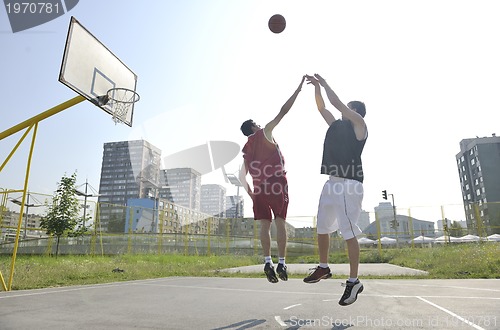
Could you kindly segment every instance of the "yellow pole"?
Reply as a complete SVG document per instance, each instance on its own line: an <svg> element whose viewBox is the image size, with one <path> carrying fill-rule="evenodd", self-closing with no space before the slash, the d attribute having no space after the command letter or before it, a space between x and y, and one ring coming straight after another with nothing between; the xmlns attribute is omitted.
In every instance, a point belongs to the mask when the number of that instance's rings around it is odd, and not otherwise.
<svg viewBox="0 0 500 330"><path fill-rule="evenodd" d="M378 243L377 246L379 254L380 257L382 255L381 248L381 232L380 221L378 218L378 214L379 213L375 212L375 218L377 230L377 239Z"/></svg>
<svg viewBox="0 0 500 330"><path fill-rule="evenodd" d="M127 253L130 254L131 254L132 250L132 237L133 213L133 207L131 206L129 206L129 219L128 238L128 244Z"/></svg>
<svg viewBox="0 0 500 330"><path fill-rule="evenodd" d="M226 218L226 254L229 254L229 246L230 228L230 221L232 221L228 218Z"/></svg>
<svg viewBox="0 0 500 330"><path fill-rule="evenodd" d="M448 234L449 230L444 230L444 228L447 228L448 228L447 219L445 216L444 209L442 205L441 208L440 206L442 220L445 225L446 223L446 227L443 226L443 233L445 244L448 243L448 240L452 240L450 239Z"/></svg>
<svg viewBox="0 0 500 330"><path fill-rule="evenodd" d="M189 224L186 220L185 230L184 243L184 255L188 255L189 250L188 250L189 248L188 243L189 245L188 238Z"/></svg>
<svg viewBox="0 0 500 330"><path fill-rule="evenodd" d="M26 201L26 193L28 189L28 183L31 163L38 126L38 121L34 125L34 129L28 159L26 170L24 186L22 199L20 211L20 220L18 221L18 225L17 229L12 258L10 274L8 286L8 290L10 291L12 286L14 271L15 264L18 246L23 214L24 208Z"/></svg>
<svg viewBox="0 0 500 330"><path fill-rule="evenodd" d="M100 215L99 217L100 211L99 213L100 204L98 203L97 202L96 211L97 217L96 215L97 222L99 226L99 235L101 251L101 256L104 256L103 242L102 237L102 229L100 219Z"/></svg>
<svg viewBox="0 0 500 330"><path fill-rule="evenodd" d="M208 219L207 226L207 250L206 255L209 256L210 256L211 244L211 219L213 218L209 217Z"/></svg>
<svg viewBox="0 0 500 330"><path fill-rule="evenodd" d="M408 208L409 225L410 229L409 227L411 238L411 247L414 248L414 232L413 223L411 215L411 208Z"/></svg>
<svg viewBox="0 0 500 330"><path fill-rule="evenodd" d="M0 173L6 165L17 150L20 145L24 140L27 135L30 131L32 127L32 126L27 129L18 142L7 157L3 163L0 167Z"/></svg>
<svg viewBox="0 0 500 330"><path fill-rule="evenodd" d="M159 220L160 222L159 231L158 236L159 234L158 241L158 254L161 255L162 251L163 244L163 240L164 222L164 213L165 213L163 209L161 211L159 208L161 206L158 206Z"/></svg>
<svg viewBox="0 0 500 330"><path fill-rule="evenodd" d="M1 271L0 272L0 277L2 284L2 288L3 286L4 291L8 291L3 277Z"/></svg>
<svg viewBox="0 0 500 330"><path fill-rule="evenodd" d="M58 113L64 110L85 100L86 100L84 96L79 95L75 97L48 110L31 118L0 133L0 140L1 140L25 128L32 126L40 121Z"/></svg>
<svg viewBox="0 0 500 330"><path fill-rule="evenodd" d="M475 219L477 223L477 234L480 238L480 240L482 239L483 235L483 224L482 219L480 214L479 205L476 203L474 203L473 207L474 209ZM486 236L485 234L484 236Z"/></svg>
<svg viewBox="0 0 500 330"><path fill-rule="evenodd" d="M252 220L254 224L253 229L254 229L253 236L253 255L256 256L258 255L258 244L259 246L258 237L258 232L257 225L259 225L260 227L261 222L250 219L251 222ZM259 231L260 233L260 229L259 227Z"/></svg>

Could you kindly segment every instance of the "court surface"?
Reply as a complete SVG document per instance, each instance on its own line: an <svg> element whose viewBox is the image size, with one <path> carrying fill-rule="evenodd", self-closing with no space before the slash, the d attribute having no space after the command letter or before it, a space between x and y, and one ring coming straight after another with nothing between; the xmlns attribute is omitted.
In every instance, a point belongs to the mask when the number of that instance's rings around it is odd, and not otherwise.
<svg viewBox="0 0 500 330"><path fill-rule="evenodd" d="M113 283L107 284L4 292L0 292L0 330L21 329L458 329L500 329L500 280L490 279L463 280L459 279L441 280L414 279L396 280L363 279L364 291L352 306L343 307L337 303L343 291L342 280L336 279L323 280L315 284L305 284L299 278L271 285L265 278L210 278L172 277L168 278Z"/></svg>

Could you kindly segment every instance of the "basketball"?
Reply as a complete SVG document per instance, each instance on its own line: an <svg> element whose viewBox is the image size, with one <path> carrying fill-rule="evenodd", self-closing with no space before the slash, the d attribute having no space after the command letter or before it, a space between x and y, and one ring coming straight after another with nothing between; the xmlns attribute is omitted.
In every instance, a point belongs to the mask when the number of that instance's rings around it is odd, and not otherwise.
<svg viewBox="0 0 500 330"><path fill-rule="evenodd" d="M271 31L276 34L280 33L284 30L286 26L286 22L284 17L283 16L279 14L275 14L269 19L268 26Z"/></svg>

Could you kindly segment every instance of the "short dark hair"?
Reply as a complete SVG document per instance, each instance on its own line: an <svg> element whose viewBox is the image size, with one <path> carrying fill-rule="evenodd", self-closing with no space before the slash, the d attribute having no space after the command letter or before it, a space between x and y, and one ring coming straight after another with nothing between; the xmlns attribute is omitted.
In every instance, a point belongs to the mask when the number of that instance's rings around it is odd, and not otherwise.
<svg viewBox="0 0 500 330"><path fill-rule="evenodd" d="M360 101L351 101L347 104L349 108L353 108L354 110L364 118L366 114L366 108L364 103Z"/></svg>
<svg viewBox="0 0 500 330"><path fill-rule="evenodd" d="M245 136L249 136L253 134L254 133L252 129L252 128L255 124L253 120L252 119L248 119L250 120L246 120L241 126L241 130L242 132Z"/></svg>

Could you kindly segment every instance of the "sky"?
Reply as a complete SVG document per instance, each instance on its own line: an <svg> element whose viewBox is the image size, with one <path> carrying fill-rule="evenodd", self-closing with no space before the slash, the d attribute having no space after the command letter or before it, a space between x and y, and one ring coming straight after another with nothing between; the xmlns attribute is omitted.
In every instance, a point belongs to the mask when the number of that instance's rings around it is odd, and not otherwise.
<svg viewBox="0 0 500 330"><path fill-rule="evenodd" d="M398 212L434 222L445 216L453 220L464 220L459 179L455 158L462 139L499 134L500 112L495 109L500 77L500 49L497 45L500 28L495 1L481 0L403 1L391 0L369 1L220 0L146 1L114 0L80 2L69 12L51 21L24 31L13 33L4 7L0 8L1 122L0 132L76 96L75 92L58 81L69 22L72 15L138 75L137 91L141 97L135 108L132 127L114 123L108 114L86 101L39 122L29 181L29 191L52 195L62 176L77 172L77 185L87 182L98 191L104 142L144 139L161 149L163 157L213 140L232 141L243 147L246 141L239 128L243 120L252 119L263 126L277 115L281 107L299 85L302 75L320 73L344 103L353 100L364 101L367 109L366 121L369 135L362 157L365 175L363 209L370 212L383 200L381 191L385 190L394 197ZM295 104L273 132L284 156L288 173L290 200L288 217L310 217L316 214L319 195L327 177L319 173L326 125L316 109L313 86L304 84ZM30 133L0 174L0 188L22 189L31 137ZM221 169L202 176L202 184L217 183L226 186L228 195L237 194L236 187L225 182ZM22 136L23 130L0 141L0 154L4 160ZM268 19L278 12L288 21L282 34L274 34L267 27ZM237 173L242 161L241 154L225 166L226 173ZM252 216L250 199L245 195L245 216ZM339 115L324 97L328 108Z"/></svg>

